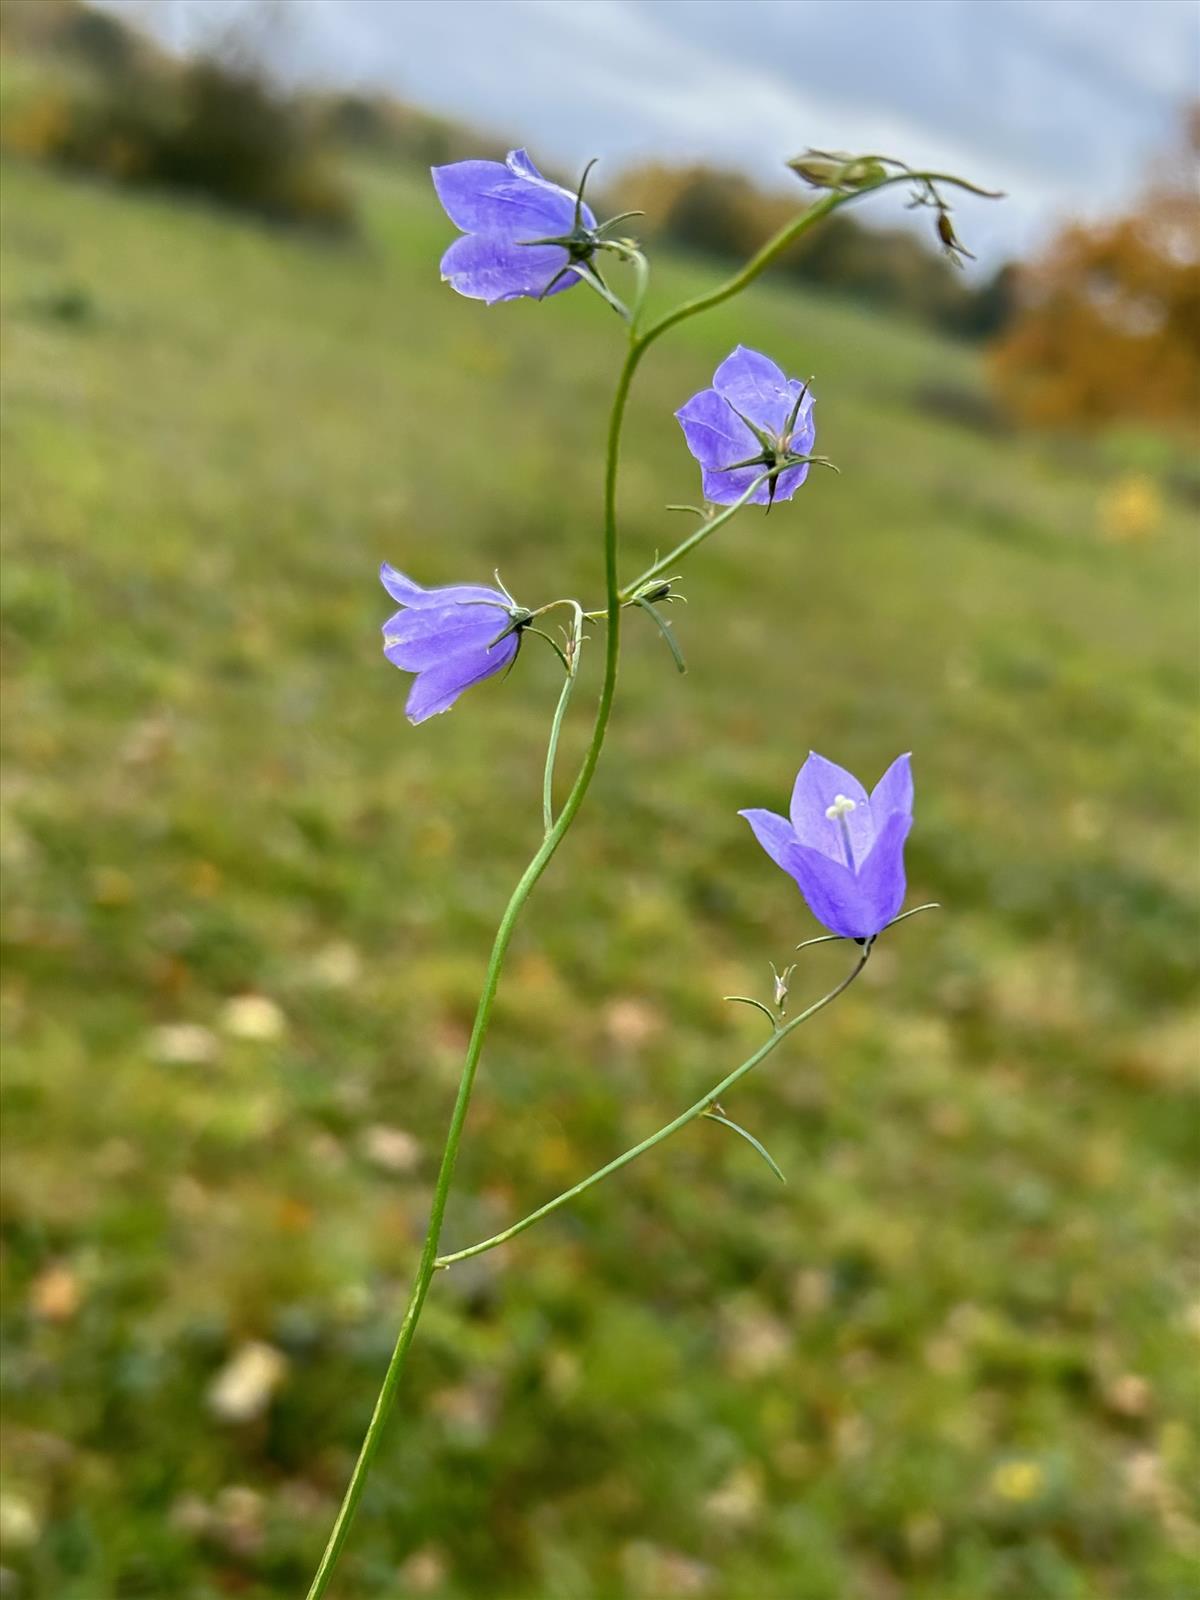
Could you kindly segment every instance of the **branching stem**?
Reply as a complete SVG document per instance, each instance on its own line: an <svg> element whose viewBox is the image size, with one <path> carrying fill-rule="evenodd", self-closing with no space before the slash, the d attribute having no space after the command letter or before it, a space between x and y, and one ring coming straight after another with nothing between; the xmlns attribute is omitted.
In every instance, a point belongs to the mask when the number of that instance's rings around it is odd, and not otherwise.
<svg viewBox="0 0 1200 1600"><path fill-rule="evenodd" d="M852 970L837 986L790 1021L776 1028L763 1045L692 1106L654 1133L505 1230L476 1244L438 1259L435 1264L440 1270L457 1262L476 1256L507 1242L656 1146L693 1121L704 1115L738 1082L769 1055L786 1037L843 993L864 969L872 949L869 944L863 947Z"/></svg>
<svg viewBox="0 0 1200 1600"><path fill-rule="evenodd" d="M640 332L633 324L615 390L608 423L604 478L604 557L606 641L603 677L590 738L578 774L558 816L549 826L505 907L493 942L434 1188L428 1227L409 1300L366 1433L332 1530L306 1600L321 1600L328 1588L355 1515L399 1387L404 1366L436 1268L481 1252L511 1237L669 1136L704 1111L800 1024L844 990L866 963L866 951L849 977L814 1006L775 1031L767 1043L701 1101L663 1129L494 1239L446 1257L437 1256L440 1236L471 1095L505 957L523 907L575 819L595 774L611 715L619 665L621 609L632 590L690 552L728 518L738 505L710 519L666 558L623 591L619 585L616 499L621 438L629 390L638 367L648 348L670 328L729 299L751 284L787 246L841 206L889 185L921 178L971 188L950 175L903 172L849 194L828 194L775 234L741 270L713 290L683 303ZM645 268L638 268L638 311L645 286ZM552 729L553 754L557 748L556 730Z"/></svg>

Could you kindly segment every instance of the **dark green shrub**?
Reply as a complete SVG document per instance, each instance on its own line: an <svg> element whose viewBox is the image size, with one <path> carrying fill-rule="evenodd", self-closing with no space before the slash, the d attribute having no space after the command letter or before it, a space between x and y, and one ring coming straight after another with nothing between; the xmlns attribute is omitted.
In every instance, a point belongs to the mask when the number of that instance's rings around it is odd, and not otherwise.
<svg viewBox="0 0 1200 1600"><path fill-rule="evenodd" d="M249 57L199 58L179 66L110 17L69 4L56 4L45 12L31 13L39 28L18 33L14 43L42 57L42 66L27 93L9 101L3 127L4 143L25 153L97 172L122 182L154 184L194 193L273 219L344 232L354 220L349 192L327 152L321 121L310 103L275 90Z"/></svg>

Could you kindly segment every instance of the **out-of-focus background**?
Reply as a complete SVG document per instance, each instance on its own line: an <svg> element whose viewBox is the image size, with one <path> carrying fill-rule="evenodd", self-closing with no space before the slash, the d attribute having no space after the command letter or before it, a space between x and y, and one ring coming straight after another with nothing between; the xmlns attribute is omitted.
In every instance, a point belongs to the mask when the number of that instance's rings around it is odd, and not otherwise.
<svg viewBox="0 0 1200 1600"><path fill-rule="evenodd" d="M739 340L816 379L818 445L840 464L770 516L746 515L691 566L674 624L691 666L681 679L645 617L631 616L616 722L588 809L544 881L511 950L445 1233L458 1246L513 1219L686 1105L758 1041L759 1021L720 997L758 992L813 922L734 813L784 801L810 745L872 778L912 748L919 787L909 897L946 906L889 936L858 989L787 1045L726 1107L768 1142L787 1187L720 1126L700 1125L512 1246L438 1280L337 1594L485 1600L1189 1600L1200 1591L1196 1363L1200 1299L1186 1209L1196 1153L1196 548L1200 270L1186 97L1195 83L1196 13L1177 4L466 4L108 5L8 0L2 16L4 654L4 1410L0 1595L25 1600L300 1595L323 1541L394 1337L493 925L539 831L540 763L557 668L534 639L513 674L417 731L402 716L407 681L381 659L381 558L430 583L502 577L523 601L599 593L599 440L622 341L615 317L588 291L490 309L454 297L436 267L454 232L431 194L428 164L520 144L568 181L591 154L609 207L643 206L656 305L712 284L809 197L781 163L807 145L878 149L1010 189L1005 205L962 202L955 220L979 260L960 273L935 252L927 214L851 207L747 296L662 341L632 399L622 494L626 572L678 533L664 506L700 492L672 414ZM838 947L805 953L795 995L819 994L845 966Z"/></svg>

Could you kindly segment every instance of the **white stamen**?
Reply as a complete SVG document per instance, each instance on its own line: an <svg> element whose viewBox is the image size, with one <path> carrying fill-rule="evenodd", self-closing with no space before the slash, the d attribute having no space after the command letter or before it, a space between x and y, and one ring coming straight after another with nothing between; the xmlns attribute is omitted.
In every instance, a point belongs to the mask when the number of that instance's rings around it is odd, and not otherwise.
<svg viewBox="0 0 1200 1600"><path fill-rule="evenodd" d="M857 809L856 802L841 794L837 794L832 805L827 808L825 814L828 820L833 821L840 831L846 865L853 871L857 869L849 829L846 819L847 815Z"/></svg>

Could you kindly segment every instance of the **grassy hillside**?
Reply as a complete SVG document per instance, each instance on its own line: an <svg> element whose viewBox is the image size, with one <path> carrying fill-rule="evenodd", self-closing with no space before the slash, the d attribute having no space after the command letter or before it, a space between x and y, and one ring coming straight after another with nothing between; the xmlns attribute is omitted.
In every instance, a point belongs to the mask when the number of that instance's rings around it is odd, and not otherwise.
<svg viewBox="0 0 1200 1600"><path fill-rule="evenodd" d="M760 992L812 920L734 813L782 803L810 745L871 778L911 748L919 786L909 897L947 906L890 937L860 987L780 1052L727 1109L764 1137L789 1178L786 1189L725 1129L702 1124L515 1244L439 1279L338 1594L492 1600L1186 1600L1200 1581L1194 1372L1200 1289L1188 1275L1187 1180L1195 1159L1195 549L1181 508L1136 542L1105 536L1112 474L1041 441L995 439L930 417L913 394L976 383L972 357L921 334L771 285L670 335L646 364L631 406L622 496L628 574L679 532L663 505L699 494L672 412L739 340L816 379L818 444L840 464L768 516L747 515L695 562L674 618L691 670L680 679L647 619L633 615L614 731L589 803L513 946L446 1229L451 1248L504 1224L675 1113L745 1054L760 1028L720 996ZM557 668L535 638L511 675L417 731L402 716L407 681L380 657L381 558L430 583L502 576L521 601L600 596L598 443L621 344L615 318L585 292L490 311L454 298L435 268L451 231L422 184L370 176L364 242L335 247L9 165L3 179L5 810L4 1593L50 1600L297 1596L317 1556L391 1347L492 928L538 833L541 759ZM806 953L795 992L820 994L846 960L830 947ZM678 262L657 274L664 301L709 276ZM578 748L595 660L568 741Z"/></svg>

